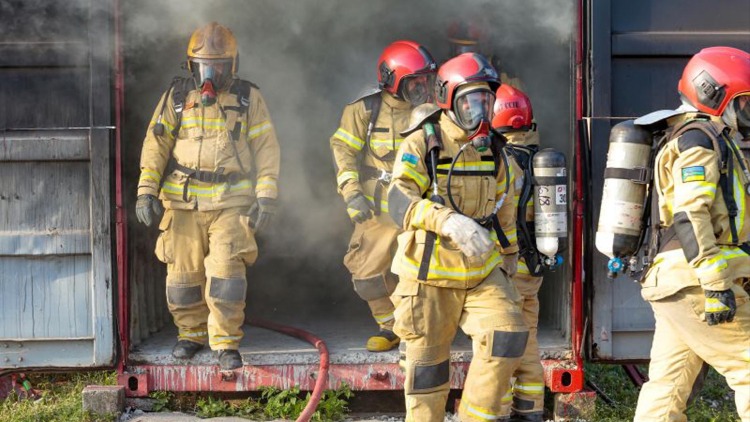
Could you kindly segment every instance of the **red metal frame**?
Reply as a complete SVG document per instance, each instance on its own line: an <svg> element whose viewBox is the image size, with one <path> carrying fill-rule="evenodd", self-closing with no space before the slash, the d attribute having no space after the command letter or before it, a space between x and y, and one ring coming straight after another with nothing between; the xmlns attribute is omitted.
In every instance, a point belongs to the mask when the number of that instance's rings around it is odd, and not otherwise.
<svg viewBox="0 0 750 422"><path fill-rule="evenodd" d="M121 132L124 97L123 65L121 43L120 0L115 0L115 51L116 168L116 218L118 289L118 322L120 346L120 354L118 364L118 383L125 386L127 396L146 396L151 391L253 391L262 386L274 386L280 388L298 387L303 390L313 390L318 367L314 365L247 366L235 372L236 376L230 379L219 371L218 366L198 365L127 365L129 344L129 308L127 258L127 221L122 199L121 146ZM584 376L582 352L584 319L583 314L583 248L584 244L583 227L584 205L582 188L583 184L582 141L579 131L575 131L575 180L576 186L573 207L573 231L571 336L572 348L572 360L543 360L546 384L554 392L570 393L582 391L584 385ZM397 364L377 364L343 365L331 364L329 372L329 386L337 386L343 381L356 390L391 390L403 388L403 374ZM575 73L576 95L575 118L578 122L583 117L583 39L584 35L583 0L579 0L577 22L577 45L575 57ZM469 364L465 362L452 363L451 388L462 388Z"/></svg>

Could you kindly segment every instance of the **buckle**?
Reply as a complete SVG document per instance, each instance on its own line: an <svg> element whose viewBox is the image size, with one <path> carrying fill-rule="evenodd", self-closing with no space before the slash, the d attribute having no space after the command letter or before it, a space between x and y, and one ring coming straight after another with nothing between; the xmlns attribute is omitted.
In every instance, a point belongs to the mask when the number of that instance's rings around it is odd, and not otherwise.
<svg viewBox="0 0 750 422"><path fill-rule="evenodd" d="M390 183L392 179L392 175L384 170L379 168L380 174L376 180L381 181L385 183L385 184L389 184Z"/></svg>

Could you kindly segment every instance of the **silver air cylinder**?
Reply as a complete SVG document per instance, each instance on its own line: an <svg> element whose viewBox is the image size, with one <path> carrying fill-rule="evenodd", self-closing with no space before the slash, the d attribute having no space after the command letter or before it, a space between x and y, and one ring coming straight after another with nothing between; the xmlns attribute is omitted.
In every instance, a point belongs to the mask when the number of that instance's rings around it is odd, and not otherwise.
<svg viewBox="0 0 750 422"><path fill-rule="evenodd" d="M651 133L629 120L615 125L610 131L609 147L604 178L604 184L599 219L595 242L596 248L602 253L611 258L610 270L615 272L623 266L619 258L635 255L640 246L644 207L647 194L647 186L650 181L652 172L649 168L652 142Z"/></svg>
<svg viewBox="0 0 750 422"><path fill-rule="evenodd" d="M563 249L567 238L567 215L568 211L567 192L567 177L566 162L564 154L548 147L536 153L533 159L535 227L536 245L539 252L548 257L550 261L548 265L561 258L556 257L557 252Z"/></svg>

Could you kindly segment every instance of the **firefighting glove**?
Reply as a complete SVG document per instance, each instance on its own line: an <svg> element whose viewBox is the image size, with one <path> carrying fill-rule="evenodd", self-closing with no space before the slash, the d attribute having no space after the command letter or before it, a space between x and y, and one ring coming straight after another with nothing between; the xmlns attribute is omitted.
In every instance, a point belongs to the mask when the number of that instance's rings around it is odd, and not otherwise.
<svg viewBox="0 0 750 422"><path fill-rule="evenodd" d="M460 214L454 213L449 216L442 226L441 230L443 235L448 237L454 242L465 255L470 257L479 256L490 251L494 245L487 230L470 218Z"/></svg>
<svg viewBox="0 0 750 422"><path fill-rule="evenodd" d="M143 194L138 196L136 204L136 215L139 222L149 227L155 219L163 214L163 208L159 200L155 196L148 194Z"/></svg>
<svg viewBox="0 0 750 422"><path fill-rule="evenodd" d="M373 216L373 207L369 201L361 193L357 193L346 201L347 205L347 211L351 220L355 223L362 223L369 219Z"/></svg>
<svg viewBox="0 0 750 422"><path fill-rule="evenodd" d="M730 289L720 291L716 291L704 290L705 298L705 317L708 325L714 325L726 322L731 322L735 316L736 310L736 302L734 292Z"/></svg>
<svg viewBox="0 0 750 422"><path fill-rule="evenodd" d="M256 232L261 232L269 225L277 209L276 199L265 197L259 197L249 210L248 215L253 223L253 227Z"/></svg>

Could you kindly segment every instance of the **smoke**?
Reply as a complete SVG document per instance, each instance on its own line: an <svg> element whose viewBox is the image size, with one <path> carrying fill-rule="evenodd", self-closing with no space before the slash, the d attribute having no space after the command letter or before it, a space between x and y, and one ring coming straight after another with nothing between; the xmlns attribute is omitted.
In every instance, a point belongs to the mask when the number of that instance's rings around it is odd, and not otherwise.
<svg viewBox="0 0 750 422"><path fill-rule="evenodd" d="M188 38L193 30L213 20L231 28L240 44L240 76L259 85L269 107L282 149L281 198L282 210L272 230L260 237L261 255L258 264L249 271L251 307L262 311L285 307L313 312L317 309L352 309L367 312L363 303L354 297L348 274L341 263L352 227L337 191L328 140L338 126L342 108L364 87L376 81L376 60L385 46L396 39L412 39L425 45L440 62L448 58L447 28L456 21L474 21L482 30L487 52L500 57L503 71L521 78L533 103L544 144L569 152L572 144L572 35L576 24L573 0L474 0L459 2L449 0L381 1L350 0L308 1L286 0L264 1L168 1L122 0L126 73L125 170L126 193L130 209L134 203L140 149L145 130L158 100L174 76L180 74ZM139 228L131 228L131 239L138 236Z"/></svg>

